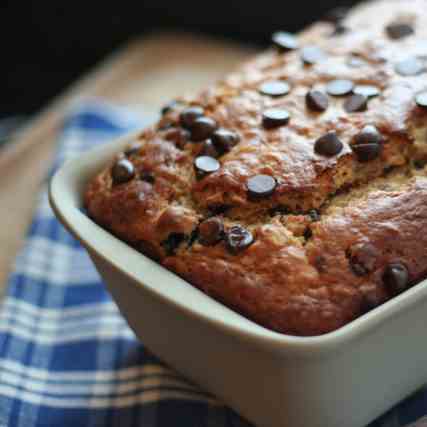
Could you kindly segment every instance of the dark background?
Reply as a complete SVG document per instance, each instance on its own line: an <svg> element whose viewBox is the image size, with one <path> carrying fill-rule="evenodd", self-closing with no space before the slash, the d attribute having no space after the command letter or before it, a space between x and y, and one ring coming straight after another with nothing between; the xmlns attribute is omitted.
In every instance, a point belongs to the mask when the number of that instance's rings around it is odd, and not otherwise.
<svg viewBox="0 0 427 427"><path fill-rule="evenodd" d="M31 1L2 0L0 7L0 33L2 45L0 75L2 85L0 107L0 117L16 114L30 114L38 109L66 86L116 47L131 37L160 29L181 29L230 38L249 43L267 44L271 33L276 30L296 31L325 14L330 8L348 4L347 0L292 1L282 0L243 1L233 0L175 1L148 0L99 2L93 1Z"/></svg>

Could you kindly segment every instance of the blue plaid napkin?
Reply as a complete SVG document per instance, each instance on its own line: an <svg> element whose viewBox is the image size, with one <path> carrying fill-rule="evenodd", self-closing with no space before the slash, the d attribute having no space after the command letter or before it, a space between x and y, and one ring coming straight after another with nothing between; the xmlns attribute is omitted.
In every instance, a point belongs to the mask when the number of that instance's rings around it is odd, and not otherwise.
<svg viewBox="0 0 427 427"><path fill-rule="evenodd" d="M157 359L137 340L120 315L85 252L57 221L49 207L45 188L43 188L35 215L23 249L17 259L14 270L9 279L6 297L0 309L0 426L70 426L171 427L175 426L198 427L249 427L249 424L209 394L199 389ZM81 105L66 120L59 140L54 170L65 160L146 122L147 117L139 118L114 107L94 102ZM427 392L419 392L370 426L396 427L412 422L427 412Z"/></svg>

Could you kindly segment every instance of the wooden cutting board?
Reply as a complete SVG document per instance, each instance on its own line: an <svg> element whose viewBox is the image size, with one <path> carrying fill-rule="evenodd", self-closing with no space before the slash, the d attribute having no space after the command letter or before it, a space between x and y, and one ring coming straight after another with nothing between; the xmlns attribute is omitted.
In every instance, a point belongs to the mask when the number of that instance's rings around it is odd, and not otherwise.
<svg viewBox="0 0 427 427"><path fill-rule="evenodd" d="M100 64L91 72L74 84L36 116L28 126L17 136L13 142L0 152L0 168L2 172L2 183L0 187L0 295L3 290L9 272L18 251L22 244L26 229L31 219L38 190L51 163L56 134L67 109L72 104L82 98L96 96L123 106L135 109L156 110L167 101L184 93L197 91L218 79L254 53L254 49L229 42L209 39L199 35L163 33L131 41Z"/></svg>

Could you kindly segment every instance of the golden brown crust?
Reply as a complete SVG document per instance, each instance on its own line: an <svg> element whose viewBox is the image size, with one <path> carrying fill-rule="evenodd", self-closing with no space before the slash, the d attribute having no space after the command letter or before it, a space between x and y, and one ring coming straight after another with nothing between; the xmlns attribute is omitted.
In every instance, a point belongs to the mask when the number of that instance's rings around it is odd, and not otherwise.
<svg viewBox="0 0 427 427"><path fill-rule="evenodd" d="M299 36L300 46L316 45L325 52L325 59L313 65L303 65L300 49L283 54L271 49L195 99L184 101L167 112L159 123L140 135L141 148L127 157L136 171L128 182L113 185L110 166L91 182L84 200L90 216L101 225L211 295L263 325L280 332L299 335L317 335L334 330L395 295L397 291L384 279L387 268L395 263L407 270L409 285L426 276L427 240L420 231L427 225L427 180L424 169L416 169L427 157L426 131L427 109L416 105L414 96L427 89L426 74L403 76L396 71L396 64L411 57L426 62L427 52L425 45L427 6L423 0L387 0L364 5L352 12L343 24L350 29L342 35L331 37L333 26L325 22L314 25ZM240 141L219 157L219 169L203 177L194 173L193 162L198 155L212 152L211 141L189 142L188 131L182 128L179 117L186 105L202 106L205 116L214 119L219 126L235 133ZM314 112L306 106L305 95L312 88L325 92L327 83L335 79L349 79L356 85L375 85L381 94L369 100L366 111L348 113L343 106L348 96L330 97L326 112ZM214 214L222 221L226 236L232 226L241 225L248 231L242 248L230 248L230 242L222 235L209 236L204 242L197 236L199 223ZM359 133L368 125L374 125L382 139L379 156L364 162L353 151ZM247 179L260 174L273 176L277 185L268 197L255 198L248 192ZM336 132L344 147L337 155L325 156L315 151L313 142L330 131ZM263 111L275 107L290 112L290 123L273 129L262 126ZM284 80L290 84L290 94L273 97L259 93L259 84L274 80ZM414 29L414 35L392 40L385 29L392 22L406 22ZM357 56L358 66L351 64Z"/></svg>

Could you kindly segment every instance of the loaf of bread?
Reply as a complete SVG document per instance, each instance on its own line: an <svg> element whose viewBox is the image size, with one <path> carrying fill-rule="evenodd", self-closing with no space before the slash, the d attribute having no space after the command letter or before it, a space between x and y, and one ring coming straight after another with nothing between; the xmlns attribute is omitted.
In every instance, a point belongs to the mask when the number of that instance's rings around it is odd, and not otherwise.
<svg viewBox="0 0 427 427"><path fill-rule="evenodd" d="M160 122L145 131L103 171L90 182L85 197L85 206L91 218L118 237L218 300L263 326L283 333L304 336L323 334L337 329L422 280L427 272L427 66L427 2L423 0L384 0L361 5L344 16L341 10L296 36L283 32L273 34L273 47L195 98L176 100L164 108Z"/></svg>

